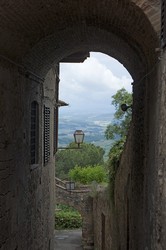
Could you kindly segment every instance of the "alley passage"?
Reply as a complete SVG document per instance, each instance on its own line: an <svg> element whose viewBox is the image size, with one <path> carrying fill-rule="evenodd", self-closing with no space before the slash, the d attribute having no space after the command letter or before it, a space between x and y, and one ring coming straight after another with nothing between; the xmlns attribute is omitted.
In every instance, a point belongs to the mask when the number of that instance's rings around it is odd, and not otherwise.
<svg viewBox="0 0 166 250"><path fill-rule="evenodd" d="M55 233L55 250L82 250L82 231L81 229L77 229L75 230L56 230Z"/></svg>

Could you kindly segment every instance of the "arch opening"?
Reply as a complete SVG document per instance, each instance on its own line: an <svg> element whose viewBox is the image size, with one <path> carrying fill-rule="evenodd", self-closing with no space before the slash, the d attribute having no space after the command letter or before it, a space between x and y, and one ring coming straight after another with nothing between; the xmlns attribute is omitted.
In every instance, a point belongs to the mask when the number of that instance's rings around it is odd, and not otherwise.
<svg viewBox="0 0 166 250"><path fill-rule="evenodd" d="M153 102L157 96L157 91L155 79L153 79L154 86L151 91L154 91L154 97L147 86L151 82L144 79L142 86L139 80L150 72L156 60L155 48L158 48L158 35L159 30L152 20L146 16L154 10L150 3L157 2L157 8L156 15L160 18L159 10L160 6L159 1L147 0L144 6L139 0L113 1L108 0L100 1L93 0L88 2L84 0L76 1L50 1L43 4L42 0L22 2L16 1L1 2L1 23L0 58L6 60L1 60L1 115L2 151L1 155L2 165L2 182L1 195L4 200L3 204L5 208L2 213L5 230L0 245L7 249L13 248L28 249L53 249L53 230L52 209L54 197L53 186L54 170L50 167L55 158L53 150L47 152L53 160L43 165L43 158L40 158L40 163L31 168L29 164L29 135L30 101L36 100L35 97L39 97L39 109L41 125L43 124L43 103L52 106L50 114L53 119L53 109L56 105L55 94L55 84L48 88L43 85L42 76L49 82L55 83L55 72L51 68L69 56L82 51L98 51L114 57L125 66L136 83L134 87L134 123L131 143L132 155L129 163L132 167L131 200L132 211L130 211L133 225L132 236L130 237L138 248L142 249L146 247L144 239L144 247L141 240L147 237L150 241L150 230L146 228L148 232L143 231L141 225L144 225L145 212L141 206L143 199L140 192L143 188L144 167L147 163L147 171L151 171L150 164L156 160L155 156L149 157L147 150L154 150L154 146L149 145L153 140L148 138L147 131L156 137L157 131L154 122L150 131L149 126L153 115L148 113L148 109L151 103L155 110L161 106ZM43 127L40 125L40 143L39 154L43 157ZM31 80L27 77L26 71L32 72L34 76ZM53 145L53 139L48 137L44 139L49 141L49 145ZM49 68L53 71L49 76ZM149 235L144 237L143 232ZM146 97L151 99L146 102ZM145 153L149 158L145 159ZM46 96L49 91L50 97ZM148 12L144 9L148 7ZM21 66L22 70L17 69ZM39 76L37 80L35 75ZM19 209L15 206L17 203Z"/></svg>
<svg viewBox="0 0 166 250"><path fill-rule="evenodd" d="M59 112L59 134L58 139L60 147L65 147L73 141L72 135L75 130L79 128L85 131L85 143L92 143L97 146L101 146L105 151L104 159L107 159L109 150L112 144L112 140L106 140L104 135L107 125L113 122L113 117L115 112L115 108L112 104L112 96L116 94L118 90L123 88L130 93L132 92L132 84L133 80L125 68L116 60L104 54L91 52L89 58L83 63L60 63L60 87L59 92L60 99L68 103L68 107L61 108ZM65 125L70 123L70 126Z"/></svg>
<svg viewBox="0 0 166 250"><path fill-rule="evenodd" d="M33 71L44 77L53 64L59 62L73 53L84 50L88 52L91 51L99 51L107 54L115 58L119 61L128 69L134 80L139 79L141 74L143 75L153 65L156 58L155 49L158 45L158 39L156 31L158 29L153 22L153 7L157 11L158 16L160 5L157 3L152 5L149 0L144 7L137 1L125 1L120 4L116 1L92 1L87 4L86 0L76 3L50 1L45 6L41 1L25 3L24 7L20 2L17 9L10 3L7 9L5 5L2 8L7 16L12 14L8 11L12 8L13 14L11 20L5 20L2 15L2 20L6 25L6 30L1 32L2 37L0 46L1 50L0 54L16 61L21 62L30 70ZM145 10L148 8L152 8L151 15ZM14 34L10 30L17 30ZM8 38L6 35L8 30ZM12 37L15 39L10 39Z"/></svg>
<svg viewBox="0 0 166 250"><path fill-rule="evenodd" d="M144 44L139 44L126 34L127 40L120 35L97 27L86 27L86 34L83 34L82 27L76 26L71 27L73 28L68 28L64 31L60 33L56 33L42 40L32 48L31 52L24 57L24 63L27 67L32 69L33 71L37 71L40 75L44 76L52 65L59 62L64 61L67 57L72 55L83 51L89 53L90 51L99 52L106 54L118 60L129 71L132 76L134 80L140 79L152 66L155 62L156 55L155 54L155 48L157 47L156 40L151 49L149 44L145 46Z"/></svg>

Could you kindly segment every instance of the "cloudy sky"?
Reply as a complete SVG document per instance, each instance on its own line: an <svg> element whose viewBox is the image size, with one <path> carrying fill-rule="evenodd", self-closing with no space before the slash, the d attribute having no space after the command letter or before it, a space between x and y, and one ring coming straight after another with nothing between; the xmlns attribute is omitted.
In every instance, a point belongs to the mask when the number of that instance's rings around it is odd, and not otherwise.
<svg viewBox="0 0 166 250"><path fill-rule="evenodd" d="M126 69L119 62L112 58L104 54L100 53L90 53L90 57L82 63L60 63L60 90L59 99L69 103L69 107L62 107L60 110L61 113L78 113L76 112L101 113L99 114L105 113L114 112L114 109L111 105L111 96L115 94L117 90L123 87L128 91L131 92L131 87L132 79L130 75Z"/></svg>

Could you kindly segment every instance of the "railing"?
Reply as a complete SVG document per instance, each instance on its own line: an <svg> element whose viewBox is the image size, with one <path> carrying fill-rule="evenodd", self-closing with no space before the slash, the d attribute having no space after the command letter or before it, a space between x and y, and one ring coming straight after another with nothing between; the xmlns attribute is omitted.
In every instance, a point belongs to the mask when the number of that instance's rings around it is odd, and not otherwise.
<svg viewBox="0 0 166 250"><path fill-rule="evenodd" d="M68 191L72 192L70 191L77 193L86 193L91 191L91 190L90 186L85 185L84 187L84 185L74 188L76 189L70 189L72 190L67 189L66 184L69 182L67 181L63 181L60 179L56 177L55 178L55 183L56 187L57 187L64 190Z"/></svg>
<svg viewBox="0 0 166 250"><path fill-rule="evenodd" d="M62 179L60 179L56 177L55 178L55 184L58 186L62 187L66 189L66 182L61 180Z"/></svg>

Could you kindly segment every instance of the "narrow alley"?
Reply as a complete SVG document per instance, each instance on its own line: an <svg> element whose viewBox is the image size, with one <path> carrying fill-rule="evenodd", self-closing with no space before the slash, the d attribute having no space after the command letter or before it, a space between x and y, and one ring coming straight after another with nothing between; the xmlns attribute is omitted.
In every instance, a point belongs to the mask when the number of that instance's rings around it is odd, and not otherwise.
<svg viewBox="0 0 166 250"><path fill-rule="evenodd" d="M0 113L0 250L77 250L81 249L128 250L166 250L166 245L166 76L166 0L46 0L30 0L26 1L16 0L0 0L0 7ZM55 226L55 205L59 202L56 196L55 173L57 165L57 159L59 128L59 108L69 103L68 96L60 100L59 90L62 85L60 81L60 63L82 63L89 57L91 52L98 52L114 58L126 68L133 80L131 84L133 100L132 109L132 120L122 155L110 172L110 189L96 193L95 189L87 200L82 214L83 222L81 240L81 231L54 232ZM101 84L99 67L89 67L87 73L79 76L82 82L88 86L88 92L96 96L95 81ZM68 90L73 96L74 90L81 89L81 98L75 94L77 99L82 101L82 109L87 113L82 97L90 99L83 88L78 88L78 83L71 78L66 70ZM112 84L114 78L117 83L116 88L126 81L125 76L118 81L119 74L116 68L116 76L108 72L112 68L108 66L103 77L109 76L110 82L110 91L114 88ZM101 103L106 97L98 86L99 95L97 102L99 108L94 107L104 113ZM76 209L86 200L81 196L81 201L70 204ZM79 127L90 135L94 133L92 129L88 131L83 122ZM74 192L70 192L70 198L66 196L63 203L74 200ZM91 85L87 80L88 73L95 83ZM74 122L80 113L71 116ZM98 71L98 77L94 77L93 73ZM110 121L112 111L109 103ZM69 134L64 124L65 134ZM66 117L71 117L69 111ZM65 161L68 166L68 157ZM80 162L85 160L81 157Z"/></svg>
<svg viewBox="0 0 166 250"><path fill-rule="evenodd" d="M55 231L55 250L82 250L82 231L81 229L77 229L75 230L61 230Z"/></svg>

